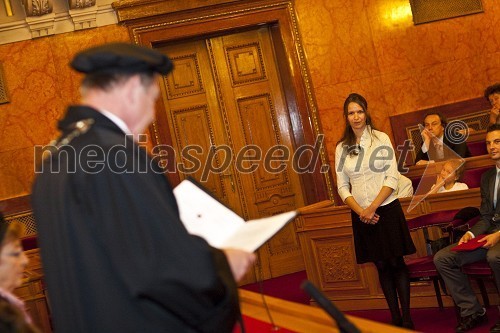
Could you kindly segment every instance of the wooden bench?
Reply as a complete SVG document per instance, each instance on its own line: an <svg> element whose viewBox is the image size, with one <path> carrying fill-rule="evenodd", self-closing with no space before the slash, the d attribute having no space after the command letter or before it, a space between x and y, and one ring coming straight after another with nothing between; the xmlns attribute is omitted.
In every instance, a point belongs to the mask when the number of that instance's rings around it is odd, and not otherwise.
<svg viewBox="0 0 500 333"><path fill-rule="evenodd" d="M469 188L475 188L480 187L480 182L482 174L494 166L494 161L487 155L480 156L465 158L464 171L460 181L467 184ZM411 180L415 191L418 187L424 174L424 173L433 179L431 179L433 184L435 180L435 176L432 176L432 173L437 173L444 162L436 163L436 170L429 172L427 165L417 165L408 167L408 172L403 174Z"/></svg>

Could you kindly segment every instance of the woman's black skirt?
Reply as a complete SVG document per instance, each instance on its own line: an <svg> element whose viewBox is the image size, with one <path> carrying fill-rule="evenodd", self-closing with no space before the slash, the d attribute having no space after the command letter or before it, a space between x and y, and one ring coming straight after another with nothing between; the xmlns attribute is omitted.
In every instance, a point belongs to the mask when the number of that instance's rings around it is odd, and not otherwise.
<svg viewBox="0 0 500 333"><path fill-rule="evenodd" d="M361 222L358 215L352 211L351 212L353 233L357 263L360 264L368 262L373 262L411 254L416 252L416 249L411 238L405 217L400 203L397 199L386 205L380 207L375 211L380 217L378 223L374 225L368 224Z"/></svg>

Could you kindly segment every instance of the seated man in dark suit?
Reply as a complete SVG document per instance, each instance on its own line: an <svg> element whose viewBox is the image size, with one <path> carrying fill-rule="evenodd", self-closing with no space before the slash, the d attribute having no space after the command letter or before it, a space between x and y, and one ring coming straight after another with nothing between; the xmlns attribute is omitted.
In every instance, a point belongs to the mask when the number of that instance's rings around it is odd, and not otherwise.
<svg viewBox="0 0 500 333"><path fill-rule="evenodd" d="M461 157L463 158L472 156L471 155L465 141L459 142L453 138L451 139L446 135L445 130L447 124L447 120L445 116L438 112L433 113L429 113L425 115L423 124L424 128L421 134L424 142L415 159L417 165L426 163L430 160L437 161L441 161L453 158Z"/></svg>
<svg viewBox="0 0 500 333"><path fill-rule="evenodd" d="M458 245L465 243L482 234L488 234L479 240L483 244L480 248L469 251L457 252L450 249L458 244L450 245L438 252L434 258L435 264L456 304L460 309L461 319L455 332L465 332L488 321L485 309L481 306L470 285L467 275L461 271L461 267L466 264L486 259L493 271L496 284L500 287L500 196L499 192L500 174L500 125L496 124L488 128L486 136L486 144L489 155L497 166L485 172L481 179L481 205L480 209L481 217L480 221L476 224L459 240ZM490 332L500 332L500 321L491 328Z"/></svg>

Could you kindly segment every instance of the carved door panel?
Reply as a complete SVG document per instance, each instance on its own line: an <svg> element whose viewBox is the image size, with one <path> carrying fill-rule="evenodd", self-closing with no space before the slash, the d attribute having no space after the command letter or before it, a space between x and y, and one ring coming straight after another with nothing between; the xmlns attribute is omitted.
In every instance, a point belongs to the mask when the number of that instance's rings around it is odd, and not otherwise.
<svg viewBox="0 0 500 333"><path fill-rule="evenodd" d="M250 218L273 215L290 210L303 205L302 191L298 177L291 167L293 148L291 142L291 128L288 112L283 95L271 39L267 26L256 30L223 36L208 41L213 57L225 61L216 63L219 76L224 107L232 134L232 145L235 151L242 151L245 147L258 146L263 153L254 172L238 172L236 178L244 194L245 214ZM260 251L260 270L264 277L277 276L303 261L298 240L293 223L288 226L263 246ZM285 146L290 153L288 162L281 171L279 163L267 163L273 150L280 146ZM277 150L275 156L280 154L282 150Z"/></svg>
<svg viewBox="0 0 500 333"><path fill-rule="evenodd" d="M162 87L166 109L168 113L170 130L175 147L176 162L182 166L178 168L181 180L189 175L198 180L220 200L240 215L242 214L240 199L236 189L236 185L232 177L234 173L232 166L222 150L217 151L212 148L226 146L227 140L224 127L224 123L218 101L215 84L211 68L210 60L204 40L200 40L173 44L160 49L169 55L175 66L172 74L166 77ZM210 172L209 167L213 170L224 169L227 164L229 168L223 172Z"/></svg>
<svg viewBox="0 0 500 333"><path fill-rule="evenodd" d="M178 156L189 144L201 147L195 156L202 160L201 168L191 174L197 179L206 181L205 185L219 198L246 219L273 215L303 206L302 190L298 176L291 168L293 151L289 117L282 91L270 34L267 26L255 30L195 41L179 42L159 48L171 57L175 65L173 73L164 80L163 93L169 120L170 131ZM304 267L298 239L293 224L289 225L259 250L259 262L255 271L247 277L247 283L258 277L267 278L293 272ZM206 172L208 164L214 169L223 169L223 172ZM276 160L285 154L286 163ZM243 163L237 156L248 158ZM181 179L187 175L180 170ZM182 162L189 164L186 158L181 158ZM270 154L276 159L270 162Z"/></svg>

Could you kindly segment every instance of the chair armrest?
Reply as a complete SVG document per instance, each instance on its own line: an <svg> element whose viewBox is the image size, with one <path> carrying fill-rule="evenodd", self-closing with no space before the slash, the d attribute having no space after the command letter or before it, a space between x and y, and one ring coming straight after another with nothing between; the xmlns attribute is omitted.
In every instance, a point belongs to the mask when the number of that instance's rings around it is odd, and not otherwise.
<svg viewBox="0 0 500 333"><path fill-rule="evenodd" d="M465 220L459 219L455 219L450 222L449 227L453 229L460 228L464 226L467 226L467 221Z"/></svg>
<svg viewBox="0 0 500 333"><path fill-rule="evenodd" d="M457 233L460 237L479 221L480 217L481 216L476 216L472 218L467 220L457 219L455 219L449 223L449 224L446 228L446 233L447 231L450 237L450 243L453 243L457 241L459 237L455 237L457 236Z"/></svg>
<svg viewBox="0 0 500 333"><path fill-rule="evenodd" d="M477 216L472 218L467 221L467 226L468 224L469 229L475 225L481 218L481 216Z"/></svg>
<svg viewBox="0 0 500 333"><path fill-rule="evenodd" d="M467 220L456 219L450 222L450 228L457 230L467 230L471 228L473 226L480 220L481 216L477 216Z"/></svg>

